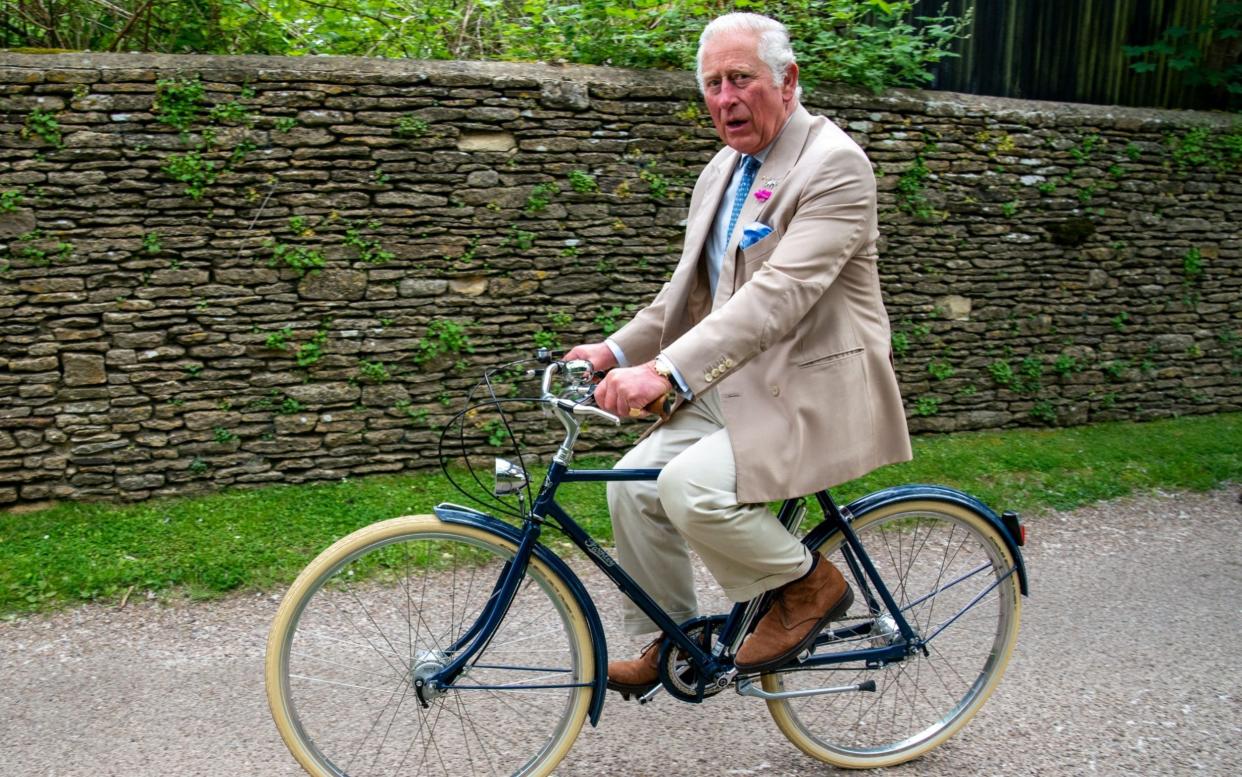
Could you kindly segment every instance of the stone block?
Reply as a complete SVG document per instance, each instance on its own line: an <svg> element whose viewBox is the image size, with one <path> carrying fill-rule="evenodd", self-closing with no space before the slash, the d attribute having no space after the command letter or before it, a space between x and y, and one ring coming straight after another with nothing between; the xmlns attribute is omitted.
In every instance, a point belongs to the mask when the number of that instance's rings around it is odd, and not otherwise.
<svg viewBox="0 0 1242 777"><path fill-rule="evenodd" d="M61 357L63 368L63 379L66 386L74 386L98 385L107 383L108 377L105 361L105 357L96 354L64 353Z"/></svg>

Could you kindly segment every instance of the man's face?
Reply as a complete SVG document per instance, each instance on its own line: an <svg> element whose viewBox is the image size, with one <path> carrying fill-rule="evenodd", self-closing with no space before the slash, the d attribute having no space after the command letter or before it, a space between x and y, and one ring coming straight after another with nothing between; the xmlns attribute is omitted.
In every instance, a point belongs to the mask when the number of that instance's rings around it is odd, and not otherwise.
<svg viewBox="0 0 1242 777"><path fill-rule="evenodd" d="M753 154L763 149L777 136L795 106L794 99L797 83L797 66L790 66L781 86L774 85L771 71L758 56L758 36L753 33L741 31L717 34L703 50L702 71L705 101L718 134L724 143L743 154Z"/></svg>

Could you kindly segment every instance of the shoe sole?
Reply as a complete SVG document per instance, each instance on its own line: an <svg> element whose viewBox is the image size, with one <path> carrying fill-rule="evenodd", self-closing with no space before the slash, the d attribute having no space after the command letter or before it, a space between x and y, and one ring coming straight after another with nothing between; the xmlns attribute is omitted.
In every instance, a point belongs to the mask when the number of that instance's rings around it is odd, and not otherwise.
<svg viewBox="0 0 1242 777"><path fill-rule="evenodd" d="M609 680L606 683L607 689L620 693L623 699L628 701L631 696L640 697L659 685L658 681L647 685L631 685L619 683Z"/></svg>
<svg viewBox="0 0 1242 777"><path fill-rule="evenodd" d="M821 632L831 621L839 619L847 613L854 600L854 596L851 588L847 586L845 593L841 598L812 628L806 637L793 647L782 654L768 661L759 664L749 665L735 663L735 667L738 671L747 673L767 671L778 668L795 658L810 645L814 642Z"/></svg>

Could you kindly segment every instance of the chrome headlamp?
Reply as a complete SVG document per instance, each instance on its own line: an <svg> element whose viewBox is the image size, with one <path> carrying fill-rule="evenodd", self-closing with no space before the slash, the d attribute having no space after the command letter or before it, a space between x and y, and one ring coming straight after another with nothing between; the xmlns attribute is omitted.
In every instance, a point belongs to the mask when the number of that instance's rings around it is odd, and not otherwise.
<svg viewBox="0 0 1242 777"><path fill-rule="evenodd" d="M527 474L521 467L503 458L495 458L494 463L494 495L503 496L519 493L525 488L528 482Z"/></svg>

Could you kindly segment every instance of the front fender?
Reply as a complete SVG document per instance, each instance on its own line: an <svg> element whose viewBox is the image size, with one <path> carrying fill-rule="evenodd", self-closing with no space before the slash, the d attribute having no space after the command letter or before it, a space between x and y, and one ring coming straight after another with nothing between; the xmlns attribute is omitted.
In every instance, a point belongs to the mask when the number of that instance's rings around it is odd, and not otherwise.
<svg viewBox="0 0 1242 777"><path fill-rule="evenodd" d="M563 579L576 600L586 618L594 652L595 674L589 717L592 726L597 725L606 694L607 662L607 648L603 626L592 600L579 579L563 560L542 544L535 542L533 554ZM521 540L521 530L485 513L463 506L451 504L441 504L432 509L436 516L443 522L470 526L491 532L518 545Z"/></svg>
<svg viewBox="0 0 1242 777"><path fill-rule="evenodd" d="M917 499L954 504L978 515L992 525L1001 536L1014 559L1022 595L1029 595L1027 575L1022 555L1016 540L993 510L977 498L965 492L943 486L922 484L910 484L883 489L860 497L841 509L858 518L872 510L898 502ZM804 542L813 549L822 543L835 529L826 520L809 533Z"/></svg>

